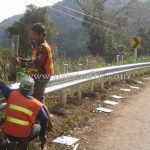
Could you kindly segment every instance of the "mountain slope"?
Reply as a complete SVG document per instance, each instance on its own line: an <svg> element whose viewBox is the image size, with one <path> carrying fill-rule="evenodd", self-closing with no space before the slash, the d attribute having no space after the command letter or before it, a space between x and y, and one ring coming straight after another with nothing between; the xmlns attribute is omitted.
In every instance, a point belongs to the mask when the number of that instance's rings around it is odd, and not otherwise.
<svg viewBox="0 0 150 150"><path fill-rule="evenodd" d="M81 56L87 53L86 46L87 38L88 40L88 35L84 30L82 26L82 22L74 19L66 15L60 13L53 10L49 9L49 13L53 20L55 26L59 28L61 31L57 37L55 37L54 41L56 42L58 47L61 49L62 53L67 53L65 54L72 57ZM65 0L62 2L57 3L74 9L76 10L81 11L82 11L78 4L77 5L76 0ZM56 4L57 5L51 6L57 10L60 10L65 12L71 15L72 13L72 11L71 11Z"/></svg>
<svg viewBox="0 0 150 150"><path fill-rule="evenodd" d="M57 36L53 38L56 44L62 53L66 53L66 56L73 57L79 56L83 54L86 54L87 52L85 49L85 47L87 39L87 35L83 29L82 26L81 22L78 21L54 11L49 8L48 11L49 14L53 21L55 27L62 32ZM14 22L19 20L22 16L23 15L17 15L7 19L0 23L0 45L4 47L10 47L10 44L6 32L5 34L5 29L9 26L11 26ZM60 4L61 4L72 8L77 10L81 10L77 3L76 4L76 0L65 0L59 3ZM70 10L67 10L63 8L58 7L57 4L51 7L61 10L67 12L67 13L71 13Z"/></svg>
<svg viewBox="0 0 150 150"><path fill-rule="evenodd" d="M10 47L10 43L7 35L5 31L5 29L9 26L10 26L15 22L19 20L22 16L23 15L17 15L15 16L14 16L4 20L5 21L0 22L0 47L6 47L6 48Z"/></svg>

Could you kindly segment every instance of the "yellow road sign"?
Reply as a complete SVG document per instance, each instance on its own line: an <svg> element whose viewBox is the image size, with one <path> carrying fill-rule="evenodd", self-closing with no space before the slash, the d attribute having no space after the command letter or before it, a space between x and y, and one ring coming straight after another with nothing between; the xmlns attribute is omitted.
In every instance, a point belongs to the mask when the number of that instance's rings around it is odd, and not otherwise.
<svg viewBox="0 0 150 150"><path fill-rule="evenodd" d="M140 36L132 38L130 42L131 48L135 48L133 49L139 48L137 49L141 48L141 41L142 41Z"/></svg>

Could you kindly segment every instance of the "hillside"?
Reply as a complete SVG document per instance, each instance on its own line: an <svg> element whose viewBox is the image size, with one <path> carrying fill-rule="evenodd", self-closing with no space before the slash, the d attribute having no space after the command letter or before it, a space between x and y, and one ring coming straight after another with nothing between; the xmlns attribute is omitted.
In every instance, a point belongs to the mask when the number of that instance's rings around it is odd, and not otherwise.
<svg viewBox="0 0 150 150"><path fill-rule="evenodd" d="M61 33L53 40L57 43L57 46L62 50L60 51L65 51L66 55L69 56L74 57L83 55L87 53L86 48L86 44L88 37L88 36L85 32L82 26L82 22L79 21L72 18L59 13L49 9L49 13L53 20L55 26L60 29ZM67 6L76 10L82 11L81 10L77 3L75 1L77 0L65 0L62 2L59 3L66 6ZM56 5L53 6L53 8L67 12L69 14L71 14L70 10L65 9L61 7L56 4Z"/></svg>
<svg viewBox="0 0 150 150"><path fill-rule="evenodd" d="M19 20L22 16L23 15L16 15L14 16L9 18L4 20L5 21L0 22L0 28L6 28L11 25L15 22Z"/></svg>
<svg viewBox="0 0 150 150"><path fill-rule="evenodd" d="M67 56L72 57L81 56L87 53L86 42L87 44L88 35L83 28L81 22L63 14L57 12L48 8L48 12L53 21L55 27L60 31L57 36L54 37L54 41L58 47L58 48L61 52ZM23 15L17 15L7 19L0 23L0 46L5 47L10 47L10 42L9 42L7 34L5 33L5 29L9 26L11 26L14 22L19 20L22 16ZM144 4L146 1L146 5L145 11L141 16L145 16L141 18L145 19L144 20L144 27L142 23L142 27L147 28L149 28L150 19L149 14L150 16L149 10L150 4L150 0L143 0ZM67 6L76 10L82 11L78 4L77 5L76 0L64 0L61 2L59 2L59 4ZM128 25L128 30L129 32L135 34L133 33L137 31L137 23L136 23L134 18L138 18L136 16L131 18L129 17L131 16L127 16L128 17L130 22ZM107 1L107 2L105 7L110 11L115 9L120 6L115 4L119 3L113 0L111 0ZM71 15L73 14L71 11L65 8L61 7L56 4L55 5L51 7L56 9L64 11ZM127 11L122 12L121 15L126 16L126 14L132 14L129 9L127 13Z"/></svg>
<svg viewBox="0 0 150 150"><path fill-rule="evenodd" d="M0 23L0 46L5 47L10 47L10 43L7 35L5 31L6 28L11 25L15 22L19 20L22 16L23 15L18 15L11 17L1 22Z"/></svg>
<svg viewBox="0 0 150 150"><path fill-rule="evenodd" d="M82 28L81 22L75 20L66 16L60 14L60 13L52 11L49 7L48 12L53 21L55 27L59 29L57 30L61 30L61 33L56 37L54 37L54 41L60 50L64 53L69 57L75 57L87 53L87 51L85 50L87 38L86 39L87 35L85 32ZM7 19L0 23L0 45L3 47L10 47L10 45L7 34L5 33L5 29L9 26L11 26L14 22L19 20L22 16L23 15L17 15ZM59 3L68 6L77 10L80 10L80 8L75 1L77 0L65 0L62 2ZM59 7L59 9L57 5L55 5L51 7L53 7L60 10L60 9L64 10L64 9ZM68 10L67 13L70 13Z"/></svg>

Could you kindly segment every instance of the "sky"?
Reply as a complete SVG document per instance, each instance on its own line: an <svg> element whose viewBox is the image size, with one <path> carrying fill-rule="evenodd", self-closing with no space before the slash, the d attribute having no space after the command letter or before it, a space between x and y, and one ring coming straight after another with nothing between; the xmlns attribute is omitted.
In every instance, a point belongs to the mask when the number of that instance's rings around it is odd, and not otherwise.
<svg viewBox="0 0 150 150"><path fill-rule="evenodd" d="M49 5L50 6L60 1L63 1L61 0L3 0L2 2L1 0L0 9L0 22L3 21L3 20L15 15L19 14L23 14L25 10L26 5L31 4L31 3L41 7L41 6L45 6Z"/></svg>

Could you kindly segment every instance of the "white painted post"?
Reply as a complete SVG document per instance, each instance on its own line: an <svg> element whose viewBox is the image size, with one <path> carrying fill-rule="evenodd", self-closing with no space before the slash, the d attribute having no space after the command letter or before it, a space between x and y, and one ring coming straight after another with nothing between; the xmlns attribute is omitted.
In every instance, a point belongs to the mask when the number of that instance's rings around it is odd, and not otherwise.
<svg viewBox="0 0 150 150"><path fill-rule="evenodd" d="M137 55L138 52L137 49L138 48L134 49L134 52L135 62L137 62L138 53Z"/></svg>
<svg viewBox="0 0 150 150"><path fill-rule="evenodd" d="M117 65L119 65L119 61L120 55L117 55Z"/></svg>
<svg viewBox="0 0 150 150"><path fill-rule="evenodd" d="M116 57L117 65L121 64L120 63L119 61L120 59L120 55L117 55ZM118 81L120 78L120 74L117 75Z"/></svg>
<svg viewBox="0 0 150 150"><path fill-rule="evenodd" d="M104 78L102 76L101 81L101 89L104 90Z"/></svg>
<svg viewBox="0 0 150 150"><path fill-rule="evenodd" d="M67 103L67 89L62 89L62 103L65 104ZM68 73L68 64L64 64L64 69L63 67L64 71L64 75L66 73Z"/></svg>
<svg viewBox="0 0 150 150"><path fill-rule="evenodd" d="M90 92L91 94L94 93L94 81L92 81L90 82ZM91 64L91 69L94 69L96 64L96 61L92 61L92 64ZM91 72L92 73L92 72ZM91 74L92 75L92 74Z"/></svg>
<svg viewBox="0 0 150 150"><path fill-rule="evenodd" d="M124 63L124 55L121 56L122 66Z"/></svg>
<svg viewBox="0 0 150 150"><path fill-rule="evenodd" d="M82 86L81 83L78 87L78 93L77 97L79 101L82 99ZM78 70L81 71L82 69L83 64L78 64Z"/></svg>
<svg viewBox="0 0 150 150"><path fill-rule="evenodd" d="M124 55L121 55L121 64L124 65ZM122 73L121 75L121 79L123 80L127 79L125 77L125 73Z"/></svg>
<svg viewBox="0 0 150 150"><path fill-rule="evenodd" d="M11 41L12 48L11 55L11 59L14 57L18 56L19 42L19 35L13 35ZM16 76L17 73L16 72L17 68L16 65L13 64L11 60L9 66L8 80L12 82L16 82L17 78L17 74Z"/></svg>

